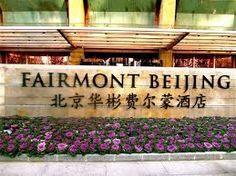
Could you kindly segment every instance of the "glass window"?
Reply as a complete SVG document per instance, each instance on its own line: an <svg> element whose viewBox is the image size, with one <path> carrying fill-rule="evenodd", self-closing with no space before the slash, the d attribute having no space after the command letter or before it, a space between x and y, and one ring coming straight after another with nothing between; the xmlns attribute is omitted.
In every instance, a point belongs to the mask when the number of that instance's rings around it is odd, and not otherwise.
<svg viewBox="0 0 236 176"><path fill-rule="evenodd" d="M175 67L193 67L193 55L175 55L174 64Z"/></svg>
<svg viewBox="0 0 236 176"><path fill-rule="evenodd" d="M214 64L214 62L213 55L196 55L194 59L194 67L199 68L213 68Z"/></svg>
<svg viewBox="0 0 236 176"><path fill-rule="evenodd" d="M215 67L218 68L232 68L233 66L232 56L215 56Z"/></svg>
<svg viewBox="0 0 236 176"><path fill-rule="evenodd" d="M68 55L63 54L59 53L53 53L52 55L49 53L46 54L42 53L22 53L8 52L10 53L6 53L6 63L9 64L38 64L57 65L67 65L68 63ZM4 57L1 58L0 63L4 61Z"/></svg>

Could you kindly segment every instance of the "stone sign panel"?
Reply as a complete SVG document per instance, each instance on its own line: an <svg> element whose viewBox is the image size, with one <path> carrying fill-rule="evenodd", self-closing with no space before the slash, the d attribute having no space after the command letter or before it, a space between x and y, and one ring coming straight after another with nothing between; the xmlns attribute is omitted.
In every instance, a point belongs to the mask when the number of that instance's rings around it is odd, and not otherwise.
<svg viewBox="0 0 236 176"><path fill-rule="evenodd" d="M236 113L236 92L235 88L236 82L236 73L234 69L174 68L144 67L124 67L88 66L26 65L0 65L0 116L20 115L25 116L43 116L66 117L149 117L180 118L186 116L190 117L209 116L234 116Z"/></svg>

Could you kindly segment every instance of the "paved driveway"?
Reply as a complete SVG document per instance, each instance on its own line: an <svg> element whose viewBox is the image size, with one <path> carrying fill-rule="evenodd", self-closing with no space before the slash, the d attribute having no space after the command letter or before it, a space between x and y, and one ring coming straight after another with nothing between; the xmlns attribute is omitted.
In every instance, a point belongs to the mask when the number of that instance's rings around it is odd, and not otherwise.
<svg viewBox="0 0 236 176"><path fill-rule="evenodd" d="M219 175L232 176L236 176L236 160L212 160L208 161L204 160L205 161L180 161L158 162L0 162L0 176L53 176L93 176L126 176L124 175L133 176L153 176L166 175L171 176L208 175L212 175L214 176Z"/></svg>

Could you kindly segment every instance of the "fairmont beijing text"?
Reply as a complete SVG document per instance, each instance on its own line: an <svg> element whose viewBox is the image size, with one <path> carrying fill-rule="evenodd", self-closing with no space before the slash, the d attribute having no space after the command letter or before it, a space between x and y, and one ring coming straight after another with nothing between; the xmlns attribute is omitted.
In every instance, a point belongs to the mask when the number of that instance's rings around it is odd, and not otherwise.
<svg viewBox="0 0 236 176"><path fill-rule="evenodd" d="M140 74L118 74L120 75L98 73L93 75L86 73L81 76L81 74L73 73L74 74L48 72L42 76L40 72L33 74L30 72L22 72L22 87L75 87L88 87L105 88L105 87L114 88L119 87L124 89L124 85L131 88L136 88L139 84ZM228 75L176 75L164 74L160 75L156 74L150 74L144 77L150 82L146 85L150 88L176 89L184 89L185 92L189 89L201 89L212 88L212 89L217 87L221 89L230 89L230 76Z"/></svg>

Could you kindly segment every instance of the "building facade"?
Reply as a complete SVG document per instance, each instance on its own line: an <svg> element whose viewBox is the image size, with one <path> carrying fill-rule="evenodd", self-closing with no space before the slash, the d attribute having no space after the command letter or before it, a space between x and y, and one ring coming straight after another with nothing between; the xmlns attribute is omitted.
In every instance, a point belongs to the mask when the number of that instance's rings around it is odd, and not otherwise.
<svg viewBox="0 0 236 176"><path fill-rule="evenodd" d="M66 64L85 65L114 65L137 66L189 67L200 68L204 67L211 68L236 68L236 35L234 31L236 24L235 10L236 2L232 0L220 0L216 1L206 0L193 0L190 4L188 0L120 0L118 1L110 0L37 0L33 1L27 0L16 1L0 0L0 21L2 26L0 36L0 63L9 64L57 64L62 65ZM46 32L49 30L56 30L57 34L52 34L52 31ZM12 28L19 29L19 33L11 30ZM57 40L58 35L62 38ZM35 29L36 32L32 34Z"/></svg>

